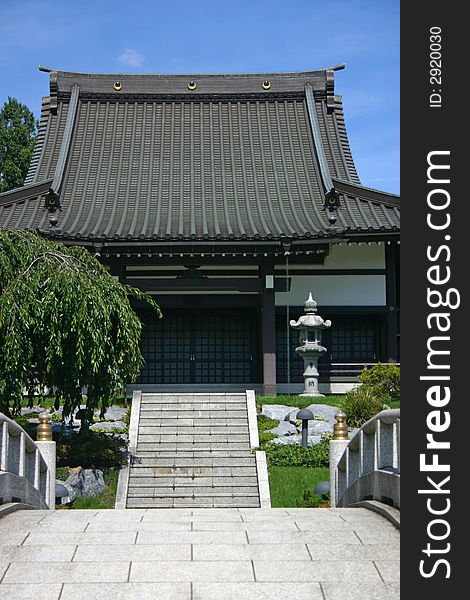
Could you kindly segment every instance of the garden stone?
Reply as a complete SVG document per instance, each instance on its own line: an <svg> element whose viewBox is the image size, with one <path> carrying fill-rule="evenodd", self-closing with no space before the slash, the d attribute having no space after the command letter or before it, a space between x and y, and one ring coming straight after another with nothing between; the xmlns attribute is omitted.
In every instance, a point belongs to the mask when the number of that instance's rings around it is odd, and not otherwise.
<svg viewBox="0 0 470 600"><path fill-rule="evenodd" d="M102 471L97 469L81 469L81 470L70 475L64 483L69 492L68 498L64 498L62 503L70 502L79 497L85 497L96 496L103 492L106 486L104 480Z"/></svg>
<svg viewBox="0 0 470 600"><path fill-rule="evenodd" d="M116 406L112 406L107 408L105 413L104 418L110 421L122 421L122 420L125 415L128 409Z"/></svg>
<svg viewBox="0 0 470 600"><path fill-rule="evenodd" d="M26 416L31 414L38 413L42 412L39 406L34 405L33 407L29 408L30 407L25 407L21 409L21 414L22 416Z"/></svg>
<svg viewBox="0 0 470 600"><path fill-rule="evenodd" d="M322 440L322 436L320 435L309 435L308 438L308 446L312 446L317 444L321 442Z"/></svg>
<svg viewBox="0 0 470 600"><path fill-rule="evenodd" d="M300 445L301 441L301 435L295 434L297 435L279 437L272 440L269 443L273 445L278 445L282 446L287 445Z"/></svg>
<svg viewBox="0 0 470 600"><path fill-rule="evenodd" d="M120 421L114 421L110 422L108 421L105 421L101 422L95 423L89 428L92 430L102 430L109 431L113 429L127 429L127 425L124 422Z"/></svg>
<svg viewBox="0 0 470 600"><path fill-rule="evenodd" d="M292 411L292 406L278 405L272 404L274 405L262 405L262 415L274 420L282 421L287 420L289 416Z"/></svg>
<svg viewBox="0 0 470 600"><path fill-rule="evenodd" d="M293 409L285 420L295 424L301 423L300 422L297 418L297 413L301 410L296 408L294 411Z"/></svg>
<svg viewBox="0 0 470 600"><path fill-rule="evenodd" d="M335 416L339 409L338 407L321 404L313 404L307 407L314 413L315 418L322 417L320 418L332 424L336 423L335 422Z"/></svg>
<svg viewBox="0 0 470 600"><path fill-rule="evenodd" d="M292 424L286 421L281 421L278 426L272 429L268 430L268 433L272 433L278 436L289 436L297 434L297 428Z"/></svg>
<svg viewBox="0 0 470 600"><path fill-rule="evenodd" d="M320 435L327 432L332 432L332 424L325 421L318 421L314 420L308 422L308 429L309 435Z"/></svg>
<svg viewBox="0 0 470 600"><path fill-rule="evenodd" d="M298 434L296 435L280 437L270 441L269 443L276 446L278 445L282 446L287 445L301 445L301 435ZM322 441L322 435L308 435L308 446L314 446Z"/></svg>

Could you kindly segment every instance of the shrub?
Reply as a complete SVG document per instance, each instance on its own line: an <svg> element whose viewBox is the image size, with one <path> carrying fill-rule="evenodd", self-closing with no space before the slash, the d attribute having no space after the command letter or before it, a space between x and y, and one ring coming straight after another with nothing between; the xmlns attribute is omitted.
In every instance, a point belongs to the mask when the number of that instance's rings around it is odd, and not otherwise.
<svg viewBox="0 0 470 600"><path fill-rule="evenodd" d="M367 421L378 413L384 408L384 404L375 396L370 387L364 385L349 392L342 397L340 401L340 407L347 417L347 422L350 427L359 428Z"/></svg>
<svg viewBox="0 0 470 600"><path fill-rule="evenodd" d="M304 467L314 467L316 468L329 466L329 436L324 436L318 444L306 448L296 445L281 446L273 445L267 445L262 448L266 453L269 466L280 466L287 467L291 466Z"/></svg>
<svg viewBox="0 0 470 600"><path fill-rule="evenodd" d="M379 363L371 367L364 369L359 376L359 378L363 385L369 388L373 395L384 404L389 404L392 402L400 400L400 368L395 364L387 364Z"/></svg>
<svg viewBox="0 0 470 600"><path fill-rule="evenodd" d="M124 463L124 459L122 454L125 444L120 438L89 430L85 433L73 433L68 436L63 436L59 434L57 441L57 466L61 467L65 466L72 467L80 466L85 469L97 468L101 470L116 467L120 468Z"/></svg>
<svg viewBox="0 0 470 600"><path fill-rule="evenodd" d="M126 413L123 415L122 420L129 428L130 423L131 413L131 406L128 406L127 409Z"/></svg>
<svg viewBox="0 0 470 600"><path fill-rule="evenodd" d="M33 417L29 416L16 415L18 416L13 416L12 420L14 420L17 424L21 426L32 439L36 439L36 435L37 425L33 423L30 423L28 419Z"/></svg>

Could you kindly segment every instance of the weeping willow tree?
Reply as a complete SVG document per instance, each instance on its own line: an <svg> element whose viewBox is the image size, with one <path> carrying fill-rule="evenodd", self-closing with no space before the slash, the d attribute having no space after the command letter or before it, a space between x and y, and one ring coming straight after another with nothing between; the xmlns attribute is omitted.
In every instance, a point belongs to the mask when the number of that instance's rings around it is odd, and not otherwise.
<svg viewBox="0 0 470 600"><path fill-rule="evenodd" d="M99 408L102 413L127 382L137 379L143 360L139 345L142 324L130 305L130 297L146 301L161 318L160 309L151 297L137 289L117 282L91 254L81 247L68 247L50 241L33 232L3 229L0 233L0 411L10 415L19 412L26 389L32 406L34 394L46 388L54 392L56 409L62 405L65 418L70 416L83 401L82 390L86 388L86 409Z"/></svg>

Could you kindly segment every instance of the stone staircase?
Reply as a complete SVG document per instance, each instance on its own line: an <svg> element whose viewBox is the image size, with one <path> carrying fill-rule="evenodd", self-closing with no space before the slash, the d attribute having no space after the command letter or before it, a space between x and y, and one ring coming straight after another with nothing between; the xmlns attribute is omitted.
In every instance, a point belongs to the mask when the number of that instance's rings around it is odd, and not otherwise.
<svg viewBox="0 0 470 600"><path fill-rule="evenodd" d="M250 442L246 394L143 394L141 398L137 432L137 443L130 467L126 508L217 507L260 507L256 459L250 448Z"/></svg>

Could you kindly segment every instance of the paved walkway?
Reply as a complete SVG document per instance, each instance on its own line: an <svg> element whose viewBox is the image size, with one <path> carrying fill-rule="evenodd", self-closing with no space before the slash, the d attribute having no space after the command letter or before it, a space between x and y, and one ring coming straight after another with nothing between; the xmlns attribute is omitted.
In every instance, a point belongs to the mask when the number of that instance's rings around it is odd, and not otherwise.
<svg viewBox="0 0 470 600"><path fill-rule="evenodd" d="M399 533L388 521L365 509L150 509L86 511L22 511L0 518L0 600L44 600L240 600L398 600L399 596Z"/></svg>

